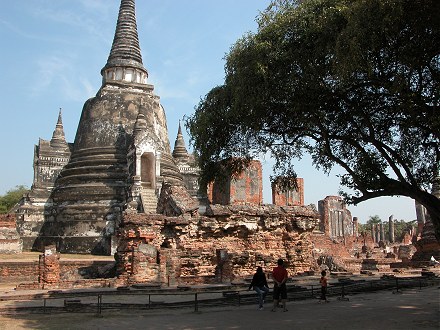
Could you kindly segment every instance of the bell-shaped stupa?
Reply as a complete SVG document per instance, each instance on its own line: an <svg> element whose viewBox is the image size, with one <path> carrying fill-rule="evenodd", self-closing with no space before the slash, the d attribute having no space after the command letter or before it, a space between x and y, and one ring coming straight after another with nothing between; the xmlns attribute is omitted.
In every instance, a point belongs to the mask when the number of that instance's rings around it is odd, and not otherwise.
<svg viewBox="0 0 440 330"><path fill-rule="evenodd" d="M114 234L120 221L122 212L127 202L138 198L153 211L161 185L165 182L173 184L182 184L182 177L171 155L165 112L159 101L159 97L153 93L154 87L147 82L148 73L143 64L138 37L134 0L121 0L114 40L107 62L101 71L102 85L95 97L85 102L78 126L70 160L61 172L56 182L52 195L53 205L45 212L51 215L46 217L37 245L56 244L59 252L108 254L112 253L115 247ZM142 118L142 138L137 139L140 145L136 145L135 133L135 125L138 118ZM54 143L62 143L62 136L54 133ZM134 180L138 185L136 190L132 188ZM140 125L138 120L137 132ZM133 192L139 196L132 196Z"/></svg>

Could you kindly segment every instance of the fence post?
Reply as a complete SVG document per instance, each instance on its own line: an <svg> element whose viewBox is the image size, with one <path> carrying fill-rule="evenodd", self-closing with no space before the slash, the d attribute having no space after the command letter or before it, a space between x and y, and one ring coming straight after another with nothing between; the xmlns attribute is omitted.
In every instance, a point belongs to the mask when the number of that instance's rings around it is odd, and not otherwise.
<svg viewBox="0 0 440 330"><path fill-rule="evenodd" d="M195 296L195 312L198 312L198 295L196 291Z"/></svg>
<svg viewBox="0 0 440 330"><path fill-rule="evenodd" d="M103 316L101 315L102 309L102 295L98 294L98 316Z"/></svg>
<svg viewBox="0 0 440 330"><path fill-rule="evenodd" d="M44 298L43 312L45 315L46 311L46 298Z"/></svg>
<svg viewBox="0 0 440 330"><path fill-rule="evenodd" d="M345 295L345 286L346 285L342 284L341 297L338 298L338 300L340 300L349 301L349 298L346 298Z"/></svg>

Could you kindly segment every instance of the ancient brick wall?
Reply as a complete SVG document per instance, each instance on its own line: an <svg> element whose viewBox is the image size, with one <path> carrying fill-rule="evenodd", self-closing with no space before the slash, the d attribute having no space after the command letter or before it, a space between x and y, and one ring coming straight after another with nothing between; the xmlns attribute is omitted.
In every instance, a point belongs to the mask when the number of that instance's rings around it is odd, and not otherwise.
<svg viewBox="0 0 440 330"><path fill-rule="evenodd" d="M188 213L178 217L168 217L157 215L126 213L121 228L118 233L120 241L116 257L119 276L127 279L128 284L136 281L170 283L209 283L233 280L250 276L255 272L256 266L261 266L270 271L276 264L277 258L283 258L291 275L308 270L314 265L313 246L310 236L318 221L318 215L314 209L303 206L281 207L266 205L260 207L248 205L210 205L204 215L190 216ZM143 267L136 267L142 263Z"/></svg>
<svg viewBox="0 0 440 330"><path fill-rule="evenodd" d="M348 271L349 267L345 260L351 257L348 248L343 241L337 241L331 238L324 234L314 233L312 237L313 242L314 246L313 254L315 259L318 260L319 259L321 264L326 264L328 268L332 271Z"/></svg>
<svg viewBox="0 0 440 330"><path fill-rule="evenodd" d="M87 260L75 261L64 261L60 258L59 265L60 282L66 282L81 281L85 279L90 279L96 277L103 277L103 273L114 266L114 261L91 261ZM12 283L16 284L26 282L38 282L40 270L39 261L16 261L2 261L0 264L0 282L7 283ZM77 285L83 285L83 287L87 287L86 283L82 284L78 283Z"/></svg>
<svg viewBox="0 0 440 330"><path fill-rule="evenodd" d="M4 262L0 262L0 282L6 283L10 283L12 282L17 283L27 281L38 281L39 267L38 261L30 262L15 262L7 261L9 262L2 261Z"/></svg>

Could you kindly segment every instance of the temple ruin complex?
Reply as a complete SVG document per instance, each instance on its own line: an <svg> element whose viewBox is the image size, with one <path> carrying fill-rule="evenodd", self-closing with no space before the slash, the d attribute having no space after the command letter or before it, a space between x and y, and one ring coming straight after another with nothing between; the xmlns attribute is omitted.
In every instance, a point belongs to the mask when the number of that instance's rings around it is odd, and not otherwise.
<svg viewBox="0 0 440 330"><path fill-rule="evenodd" d="M0 218L0 247L3 252L39 251L44 253L41 259L40 278L47 284L60 282L59 274L51 277L46 271L52 263L59 265L59 253L114 255L117 283L218 283L252 275L257 265L270 268L282 257L291 275L316 271L324 267L334 271L380 270L400 260L398 249L389 259L383 252L376 258L370 254L379 248L379 241L393 243L394 238L385 238L381 230L360 235L357 222L339 196L329 196L318 202L318 210L312 205L304 205L304 180L298 177L295 189L283 190L272 186L272 204L263 204L262 166L259 161L252 161L249 167L239 175L223 182L210 184L206 197L201 193L198 184L199 169L195 157L187 151L180 124L172 151L170 144L165 111L148 78L148 71L143 64L138 36L134 0L121 0L114 38L108 59L101 71L102 84L95 96L85 102L73 144L65 140L61 110L50 142L40 139L34 150L34 179L31 192L22 199L15 215Z"/></svg>

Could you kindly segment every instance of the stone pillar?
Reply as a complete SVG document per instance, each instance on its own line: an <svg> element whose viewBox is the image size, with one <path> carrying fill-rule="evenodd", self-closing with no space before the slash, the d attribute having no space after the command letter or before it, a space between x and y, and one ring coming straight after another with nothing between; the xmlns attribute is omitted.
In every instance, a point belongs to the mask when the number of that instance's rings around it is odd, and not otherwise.
<svg viewBox="0 0 440 330"><path fill-rule="evenodd" d="M390 243L394 243L395 241L395 239L394 234L395 236L394 229L394 221L393 216L392 214L389 218L389 239Z"/></svg>
<svg viewBox="0 0 440 330"><path fill-rule="evenodd" d="M372 224L371 230L372 234L373 243L376 243L376 231L375 224Z"/></svg>
<svg viewBox="0 0 440 330"><path fill-rule="evenodd" d="M344 216L343 212L339 212L340 220L341 218L340 225L340 236L345 237L345 225L344 221L345 215Z"/></svg>
<svg viewBox="0 0 440 330"><path fill-rule="evenodd" d="M376 227L376 242L379 243L381 239L380 236L380 224L377 224Z"/></svg>
<svg viewBox="0 0 440 330"><path fill-rule="evenodd" d="M354 237L358 237L358 219L357 217L353 217L353 235Z"/></svg>
<svg viewBox="0 0 440 330"><path fill-rule="evenodd" d="M380 230L380 241L384 242L385 240L384 227L383 222L380 222L379 226Z"/></svg>
<svg viewBox="0 0 440 330"><path fill-rule="evenodd" d="M335 215L337 214L333 211L331 211L330 214L330 227L331 233L330 237L335 238L333 237L337 237L337 217Z"/></svg>

